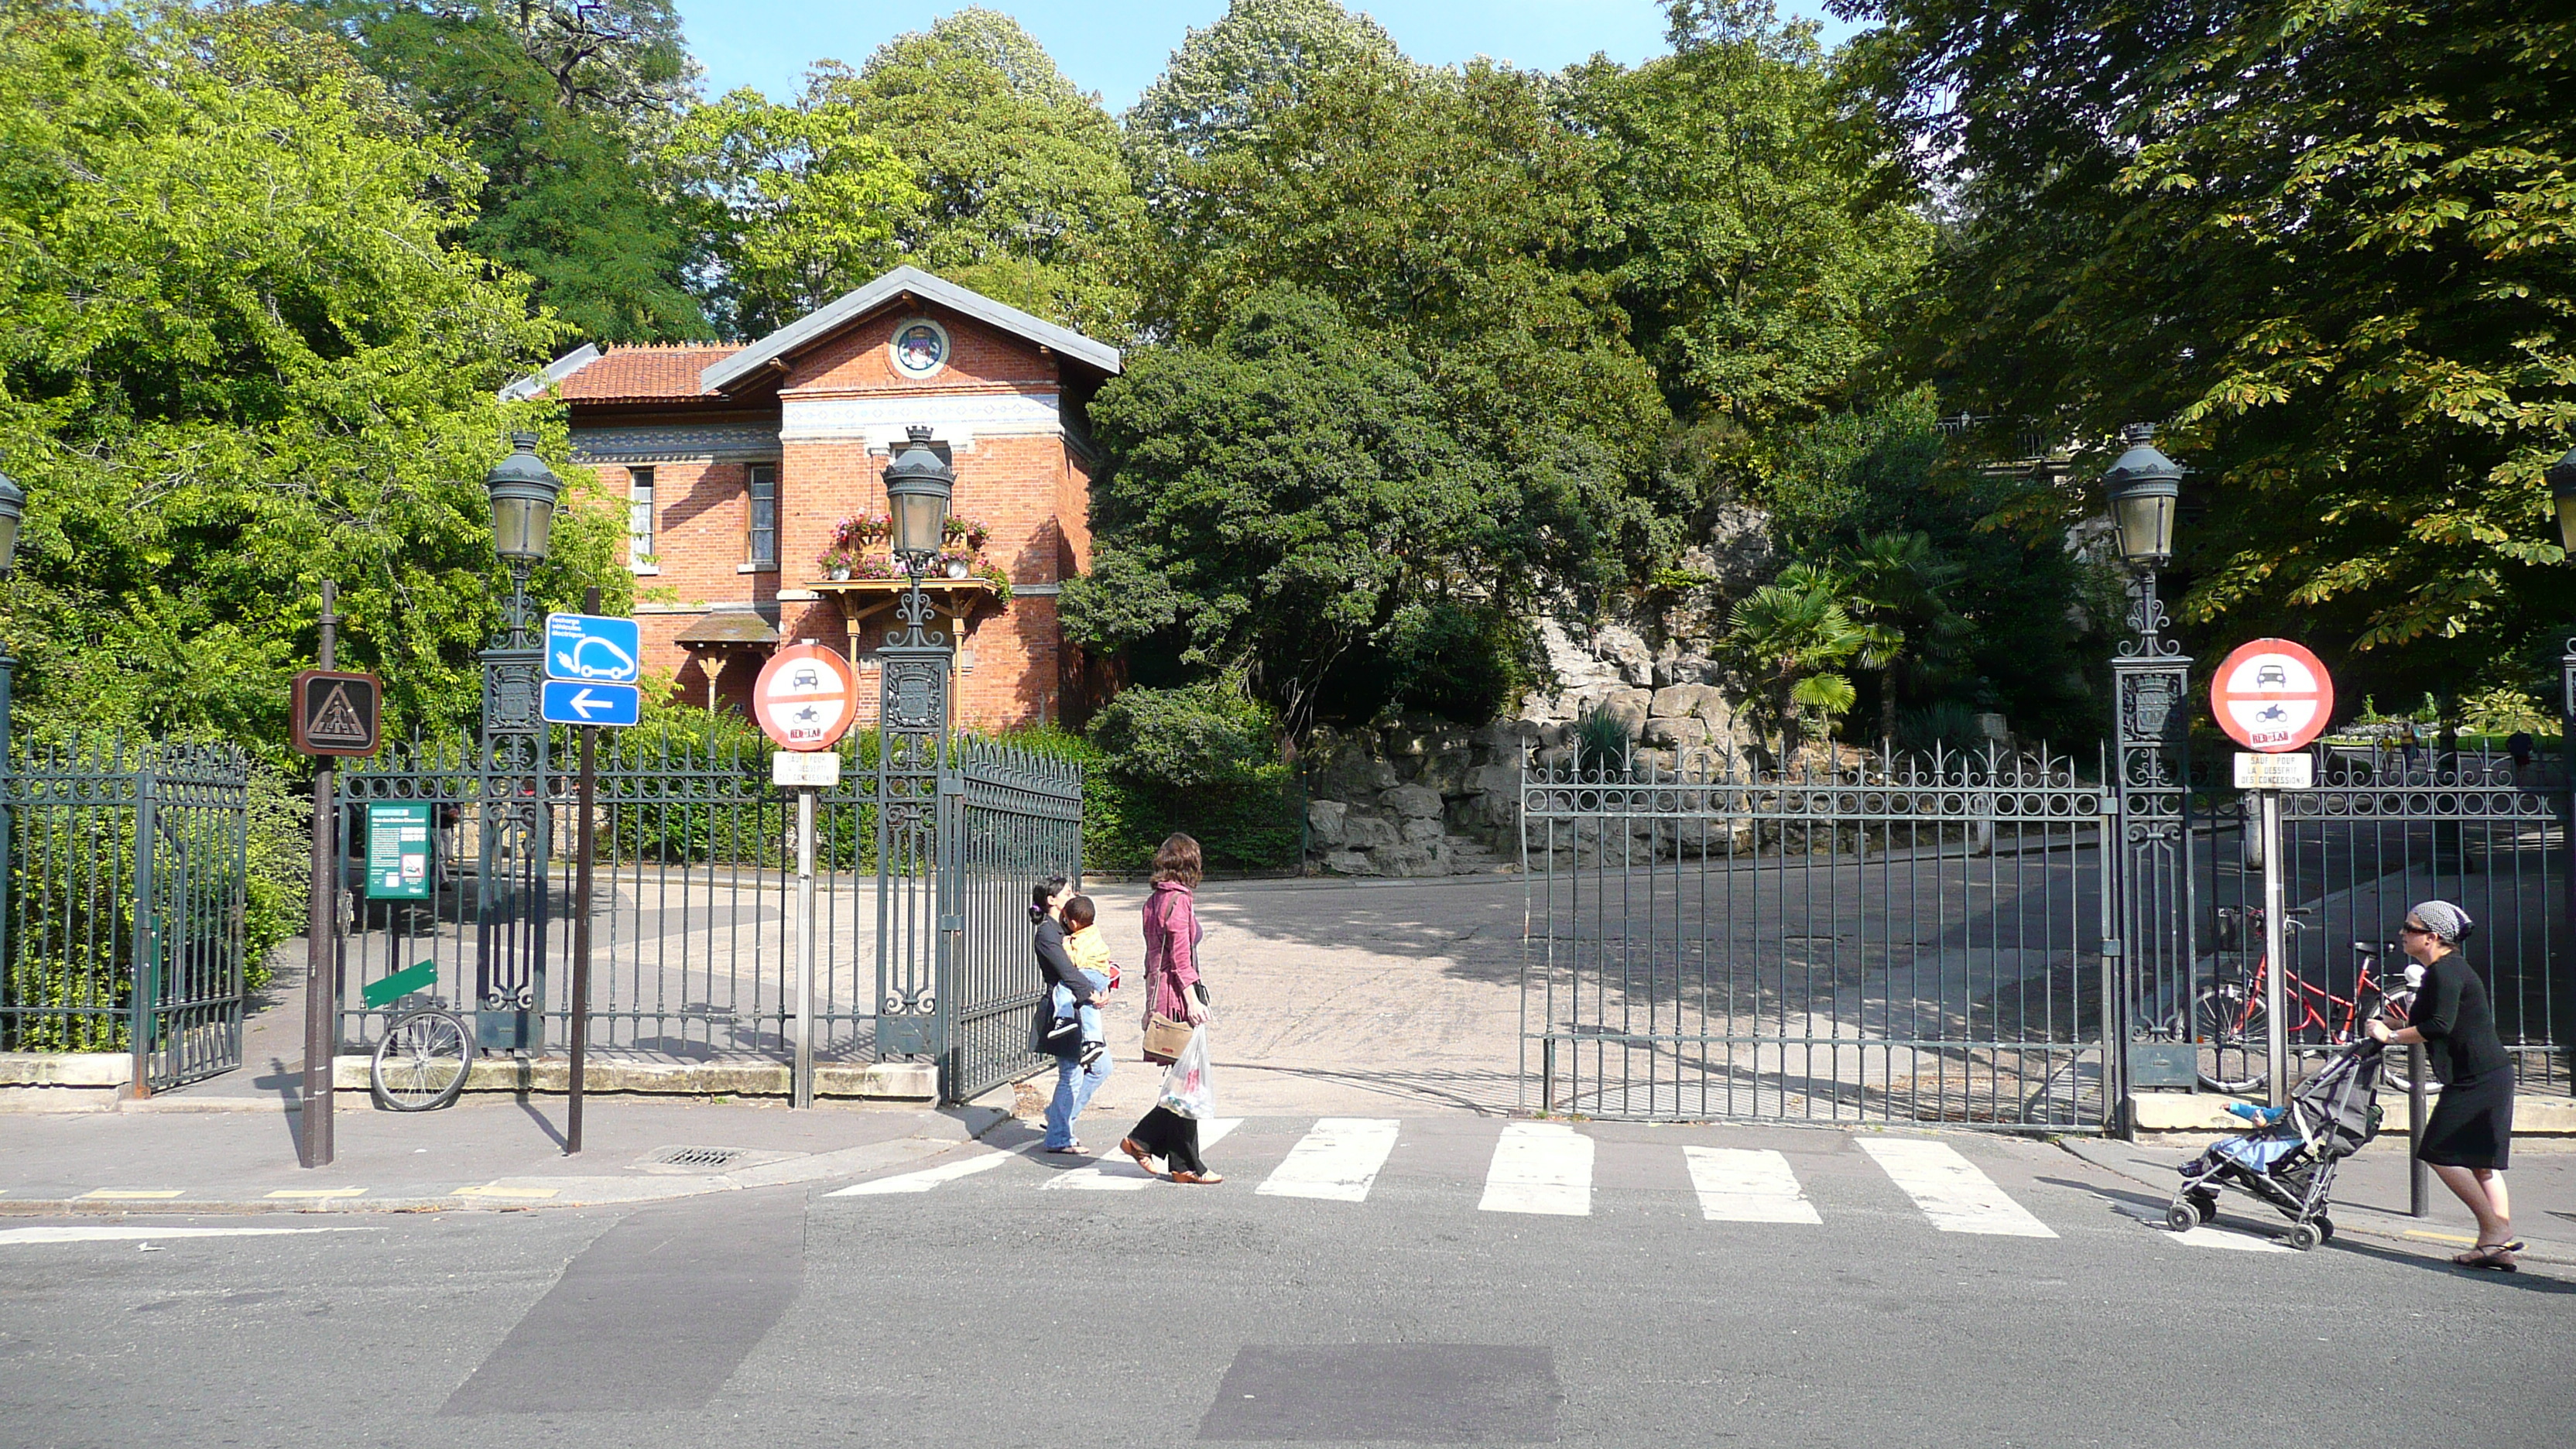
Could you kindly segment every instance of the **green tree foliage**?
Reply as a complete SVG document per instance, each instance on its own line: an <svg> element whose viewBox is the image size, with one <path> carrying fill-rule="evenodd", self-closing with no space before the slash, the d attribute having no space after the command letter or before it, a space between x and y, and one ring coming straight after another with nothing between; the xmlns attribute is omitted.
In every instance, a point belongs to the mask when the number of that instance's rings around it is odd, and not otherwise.
<svg viewBox="0 0 2576 1449"><path fill-rule="evenodd" d="M952 281L1092 335L1116 339L1126 334L1134 298L1117 277L1116 253L1140 210L1120 154L1117 127L1094 96L1078 91L1016 20L977 6L883 44L856 73L829 61L815 68L808 85L808 103L845 103L859 123L911 166L927 199L896 226L896 239L909 260Z"/></svg>
<svg viewBox="0 0 2576 1449"><path fill-rule="evenodd" d="M1808 21L1782 25L1770 0L1683 0L1671 6L1673 54L1630 70L1599 57L1569 73L1565 110L1577 129L1607 142L1601 187L1617 235L1604 252L1621 302L1677 410L1689 418L1712 412L1732 420L1757 440L1839 398L1884 341L1887 308L1920 269L1931 237L1909 180L1890 160L1886 137L1869 109L1851 106Z"/></svg>
<svg viewBox="0 0 2576 1449"><path fill-rule="evenodd" d="M1093 648L1154 645L1209 673L1241 668L1261 694L1281 706L1292 737L1312 720L1319 685L1345 654L1379 646L1437 599L1493 599L1498 526L1508 506L1491 471L1445 428L1442 401L1399 343L1357 325L1330 301L1283 287L1256 294L1208 343L1146 351L1092 403L1094 430L1110 462L1094 486L1093 518L1098 564L1091 576L1068 585L1063 600L1068 629Z"/></svg>
<svg viewBox="0 0 2576 1449"><path fill-rule="evenodd" d="M2170 418L2164 445L2196 470L2192 488L2208 509L2179 540L2194 581L2184 613L2236 636L2273 627L2400 655L2451 677L2492 668L2522 638L2576 606L2547 518L2541 469L2576 429L2576 242L2576 139L2566 98L2576 87L2576 16L2563 7L2479 0L2430 7L2391 0L2257 0L2223 5L1996 7L1963 0L1852 0L1850 10L1885 25L1862 42L1867 81L1908 127L1918 161L1952 169L1958 218L1941 251L1919 355L1944 373L1951 400L2000 419L2049 418L2068 437L2108 439L2123 421ZM2013 516L2036 530L2056 530L2088 504L2072 490L2028 496Z"/></svg>
<svg viewBox="0 0 2576 1449"><path fill-rule="evenodd" d="M1353 15L1334 0L1231 0L1226 15L1209 27L1191 29L1160 77L1146 88L1124 119L1124 146L1137 189L1162 226L1177 227L1199 206L1199 185L1187 175L1195 165L1266 138L1268 118L1299 103L1313 79L1348 69L1397 73L1411 68L1387 32L1367 15Z"/></svg>
<svg viewBox="0 0 2576 1449"><path fill-rule="evenodd" d="M1782 733L1784 758L1797 750L1809 711L1829 719L1851 709L1857 695L1849 678L1838 671L1873 643L1869 630L1854 622L1839 600L1840 581L1827 570L1795 564L1776 581L1756 589L1733 607L1726 645L1740 657L1751 676L1765 689L1773 724Z"/></svg>
<svg viewBox="0 0 2576 1449"><path fill-rule="evenodd" d="M930 204L911 167L872 131L857 106L814 90L794 104L778 104L745 87L692 111L678 122L660 157L680 179L689 213L706 236L716 265L710 289L713 310L734 336L759 336L794 321L881 273L898 259L897 228Z"/></svg>
<svg viewBox="0 0 2576 1449"><path fill-rule="evenodd" d="M465 147L485 172L478 210L462 235L467 248L532 276L535 298L584 336L607 343L705 337L711 330L687 284L698 259L693 241L637 152L636 133L665 131L673 120L665 94L686 71L674 28L667 40L622 51L576 43L577 27L600 23L593 17L531 5L493 9L342 0L322 10L335 32L437 132Z"/></svg>
<svg viewBox="0 0 2576 1449"><path fill-rule="evenodd" d="M418 135L407 112L339 46L261 11L94 12L73 4L27 4L0 11L0 457L31 494L9 624L23 710L38 725L138 723L159 730L207 730L283 756L287 675L311 662L317 581L337 578L350 622L341 659L385 674L397 722L440 724L471 714L478 698L472 658L494 627L493 555L481 475L501 455L509 426L547 420L543 405L502 406L495 391L545 354L558 329L529 315L525 286L449 240L470 220L478 170L457 146ZM540 596L566 600L583 577L613 580L614 519L582 504L578 477Z"/></svg>

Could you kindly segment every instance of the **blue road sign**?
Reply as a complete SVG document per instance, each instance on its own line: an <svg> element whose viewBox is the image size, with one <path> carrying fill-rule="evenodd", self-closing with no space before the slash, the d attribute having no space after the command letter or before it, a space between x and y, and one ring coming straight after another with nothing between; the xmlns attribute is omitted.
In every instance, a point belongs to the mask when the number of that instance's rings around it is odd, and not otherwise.
<svg viewBox="0 0 2576 1449"><path fill-rule="evenodd" d="M545 632L545 666L548 679L587 683L634 684L640 680L640 632L636 620L555 612L547 616Z"/></svg>
<svg viewBox="0 0 2576 1449"><path fill-rule="evenodd" d="M542 719L551 723L621 727L636 725L640 712L640 690L636 685L585 683L549 679L542 689Z"/></svg>

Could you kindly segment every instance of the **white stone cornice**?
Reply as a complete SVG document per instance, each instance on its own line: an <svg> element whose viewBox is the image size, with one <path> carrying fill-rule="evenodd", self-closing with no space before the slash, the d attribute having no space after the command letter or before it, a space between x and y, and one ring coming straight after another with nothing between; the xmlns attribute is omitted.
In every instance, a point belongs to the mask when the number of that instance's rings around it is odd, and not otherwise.
<svg viewBox="0 0 2576 1449"><path fill-rule="evenodd" d="M933 428L937 440L961 451L971 450L980 436L1068 436L1055 394L1028 392L909 395L781 398L782 418L779 436L783 442L864 440L868 447L881 450L904 438L906 427L922 423Z"/></svg>

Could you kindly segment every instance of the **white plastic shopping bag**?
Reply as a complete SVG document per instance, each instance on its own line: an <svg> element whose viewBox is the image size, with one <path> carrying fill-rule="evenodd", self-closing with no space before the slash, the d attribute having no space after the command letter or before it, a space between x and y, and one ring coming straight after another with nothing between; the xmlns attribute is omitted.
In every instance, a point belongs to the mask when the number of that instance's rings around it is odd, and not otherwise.
<svg viewBox="0 0 2576 1449"><path fill-rule="evenodd" d="M1193 1028L1189 1041L1167 1070L1158 1094L1157 1105L1188 1119L1205 1120L1214 1116L1215 1109L1206 1026Z"/></svg>

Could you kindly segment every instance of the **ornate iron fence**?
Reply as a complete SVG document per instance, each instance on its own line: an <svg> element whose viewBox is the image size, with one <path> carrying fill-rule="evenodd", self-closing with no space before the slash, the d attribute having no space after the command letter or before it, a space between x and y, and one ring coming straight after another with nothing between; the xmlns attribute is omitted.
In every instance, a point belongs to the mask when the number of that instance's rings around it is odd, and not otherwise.
<svg viewBox="0 0 2576 1449"><path fill-rule="evenodd" d="M1902 756L1827 770L1590 771L1565 762L1525 775L1523 858L1530 912L1523 995L1524 1106L1588 1116L1906 1122L2098 1132L2114 1110L2104 1051L2113 1012L2101 850L2115 830L2109 795L2061 756L1987 753Z"/></svg>
<svg viewBox="0 0 2576 1449"><path fill-rule="evenodd" d="M137 1086L150 1092L194 1081L240 1065L247 984L243 934L247 884L248 760L235 747L131 741L117 737L36 741L14 751L0 789L0 845L6 849L0 988L0 1051L132 1052Z"/></svg>

